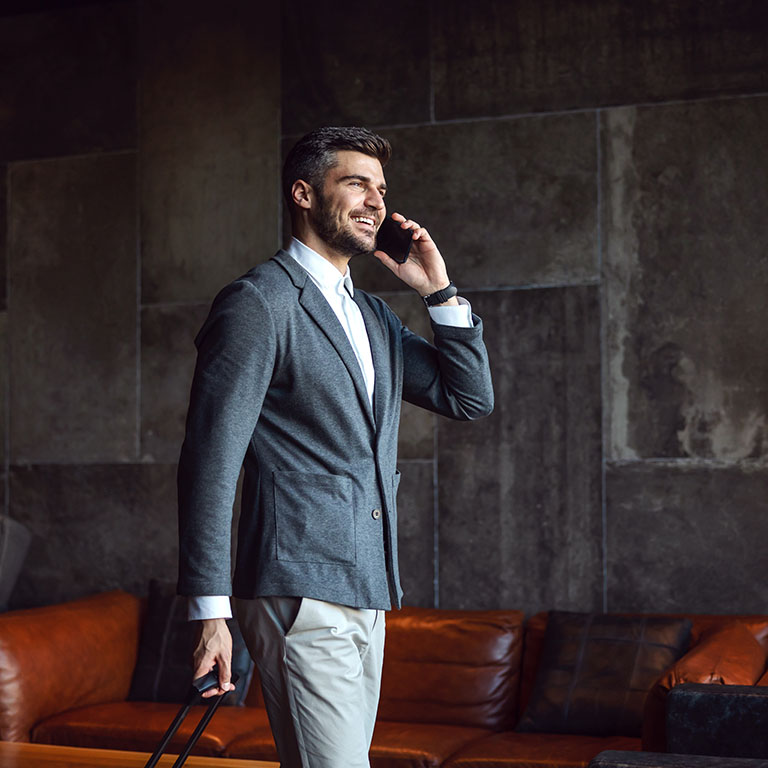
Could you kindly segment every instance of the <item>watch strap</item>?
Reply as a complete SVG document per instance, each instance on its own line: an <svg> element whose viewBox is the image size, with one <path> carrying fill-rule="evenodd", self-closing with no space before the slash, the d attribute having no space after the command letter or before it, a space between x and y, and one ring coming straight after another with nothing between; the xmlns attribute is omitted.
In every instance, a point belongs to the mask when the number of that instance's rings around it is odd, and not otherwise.
<svg viewBox="0 0 768 768"><path fill-rule="evenodd" d="M427 307L432 307L444 303L458 294L458 290L453 282L449 282L448 286L431 294L421 297Z"/></svg>

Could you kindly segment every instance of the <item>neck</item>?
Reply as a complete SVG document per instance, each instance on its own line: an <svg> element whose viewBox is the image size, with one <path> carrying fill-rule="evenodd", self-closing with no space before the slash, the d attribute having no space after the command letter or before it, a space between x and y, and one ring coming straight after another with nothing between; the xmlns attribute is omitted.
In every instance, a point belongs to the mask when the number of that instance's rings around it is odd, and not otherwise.
<svg viewBox="0 0 768 768"><path fill-rule="evenodd" d="M315 233L311 228L299 227L294 226L293 231L293 236L307 246L322 256L332 264L343 275L346 273L351 256L340 253L330 246Z"/></svg>

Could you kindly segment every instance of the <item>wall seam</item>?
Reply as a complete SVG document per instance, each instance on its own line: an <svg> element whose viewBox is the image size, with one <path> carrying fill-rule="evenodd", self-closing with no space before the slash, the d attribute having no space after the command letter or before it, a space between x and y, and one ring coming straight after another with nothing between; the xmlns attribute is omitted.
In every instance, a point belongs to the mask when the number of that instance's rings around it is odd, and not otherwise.
<svg viewBox="0 0 768 768"><path fill-rule="evenodd" d="M440 562L439 539L439 463L438 454L439 424L437 416L433 414L433 468L432 479L433 501L433 608L440 608L440 594L439 589L440 585L439 572Z"/></svg>
<svg viewBox="0 0 768 768"><path fill-rule="evenodd" d="M141 384L142 366L142 349L141 345L142 331L142 234L142 129L141 109L142 83L142 67L140 63L143 48L142 44L141 3L137 1L135 15L135 36L137 51L135 63L136 69L135 73L136 145L135 234L136 264L136 332L135 336L136 350L136 413L135 452L136 460L141 462L142 454L142 388Z"/></svg>
<svg viewBox="0 0 768 768"><path fill-rule="evenodd" d="M10 246L12 239L10 166L6 165L4 170L5 200L5 219L6 223L4 236L5 264L5 346L3 362L5 366L5 390L2 403L5 432L3 436L4 462L3 470L4 474L3 481L4 490L3 513L10 517L10 487L11 415L10 402L11 380L11 357L10 328L11 324L10 303L10 265L11 259Z"/></svg>
<svg viewBox="0 0 768 768"><path fill-rule="evenodd" d="M8 168L25 165L55 162L66 160L87 160L96 157L107 157L134 154L139 150L136 147L111 150L103 150L95 149L91 152L87 152L30 158L19 159L6 162Z"/></svg>
<svg viewBox="0 0 768 768"><path fill-rule="evenodd" d="M554 117L571 115L601 113L608 109L618 109L627 107L644 108L679 106L720 101L729 101L762 98L768 96L768 91L759 91L752 93L713 95L689 98L672 99L663 101L631 102L558 110L531 112L511 113L438 119L430 112L430 120L405 123L378 124L369 126L372 130L392 130L483 122L494 122L521 119ZM283 139L298 138L304 134L295 132L281 134ZM430 93L433 97L432 71L430 65Z"/></svg>
<svg viewBox="0 0 768 768"><path fill-rule="evenodd" d="M429 87L428 98L429 124L436 124L435 113L435 95L434 72L434 50L433 45L435 37L434 32L434 21L435 17L434 10L434 0L427 7L428 19L428 33L429 37L428 44L428 81Z"/></svg>
<svg viewBox="0 0 768 768"><path fill-rule="evenodd" d="M462 286L461 293L487 293L524 291L569 288L589 287L600 286L600 278L594 278L582 282L566 283L533 283L528 285L510 286ZM411 295L411 290L389 290L377 291L373 289L376 295L382 297L388 296L393 297L405 295Z"/></svg>
<svg viewBox="0 0 768 768"><path fill-rule="evenodd" d="M600 301L599 308L600 382L601 386L600 399L601 447L600 467L601 521L602 611L608 612L608 550L607 527L608 516L607 501L606 430L606 414L607 408L606 399L608 391L607 380L607 351L606 336L607 314L605 310L606 304L606 284L603 272L603 227L602 210L603 196L602 187L603 175L602 171L601 118L602 112L599 108L595 113L596 175L596 223L597 263L599 280L598 289Z"/></svg>

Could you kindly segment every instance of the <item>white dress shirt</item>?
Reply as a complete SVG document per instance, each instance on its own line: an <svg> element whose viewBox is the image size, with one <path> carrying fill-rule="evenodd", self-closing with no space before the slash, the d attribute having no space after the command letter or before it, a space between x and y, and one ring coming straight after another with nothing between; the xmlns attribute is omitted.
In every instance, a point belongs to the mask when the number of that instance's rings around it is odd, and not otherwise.
<svg viewBox="0 0 768 768"><path fill-rule="evenodd" d="M354 290L349 267L343 275L324 257L293 237L287 251L307 272L328 302L345 331L362 371L369 400L372 405L375 376L369 340L361 311L353 300ZM232 616L229 596L190 596L188 600L188 620L199 620L213 618L228 618ZM459 297L459 306L452 305L429 308L429 314L435 323L460 327L472 327L471 306L465 299Z"/></svg>

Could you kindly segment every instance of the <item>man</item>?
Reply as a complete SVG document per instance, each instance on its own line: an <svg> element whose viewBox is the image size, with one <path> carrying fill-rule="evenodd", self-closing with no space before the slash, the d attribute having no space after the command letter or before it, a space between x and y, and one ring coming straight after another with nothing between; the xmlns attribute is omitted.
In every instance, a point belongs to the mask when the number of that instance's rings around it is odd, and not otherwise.
<svg viewBox="0 0 768 768"><path fill-rule="evenodd" d="M399 477L395 464L401 399L455 419L473 419L490 413L494 401L480 322L449 281L444 260L425 228L395 212L391 217L412 234L411 256L402 265L375 248L376 232L386 215L384 167L390 155L389 142L363 128L323 128L306 135L290 152L283 170L283 189L291 215L293 236L290 246L223 289L196 340L198 356L179 468L180 594L190 595L190 618L203 622L195 659L195 677L219 666L219 695L230 688L231 639L226 627L231 593L242 632L258 667L271 725L283 768L360 768L366 766L378 701L384 639L384 611L400 604L402 593L398 578L395 498ZM426 300L433 324L434 346L405 328L382 300L353 288L348 262L373 255ZM234 580L230 583L230 512L241 467L244 481Z"/></svg>

